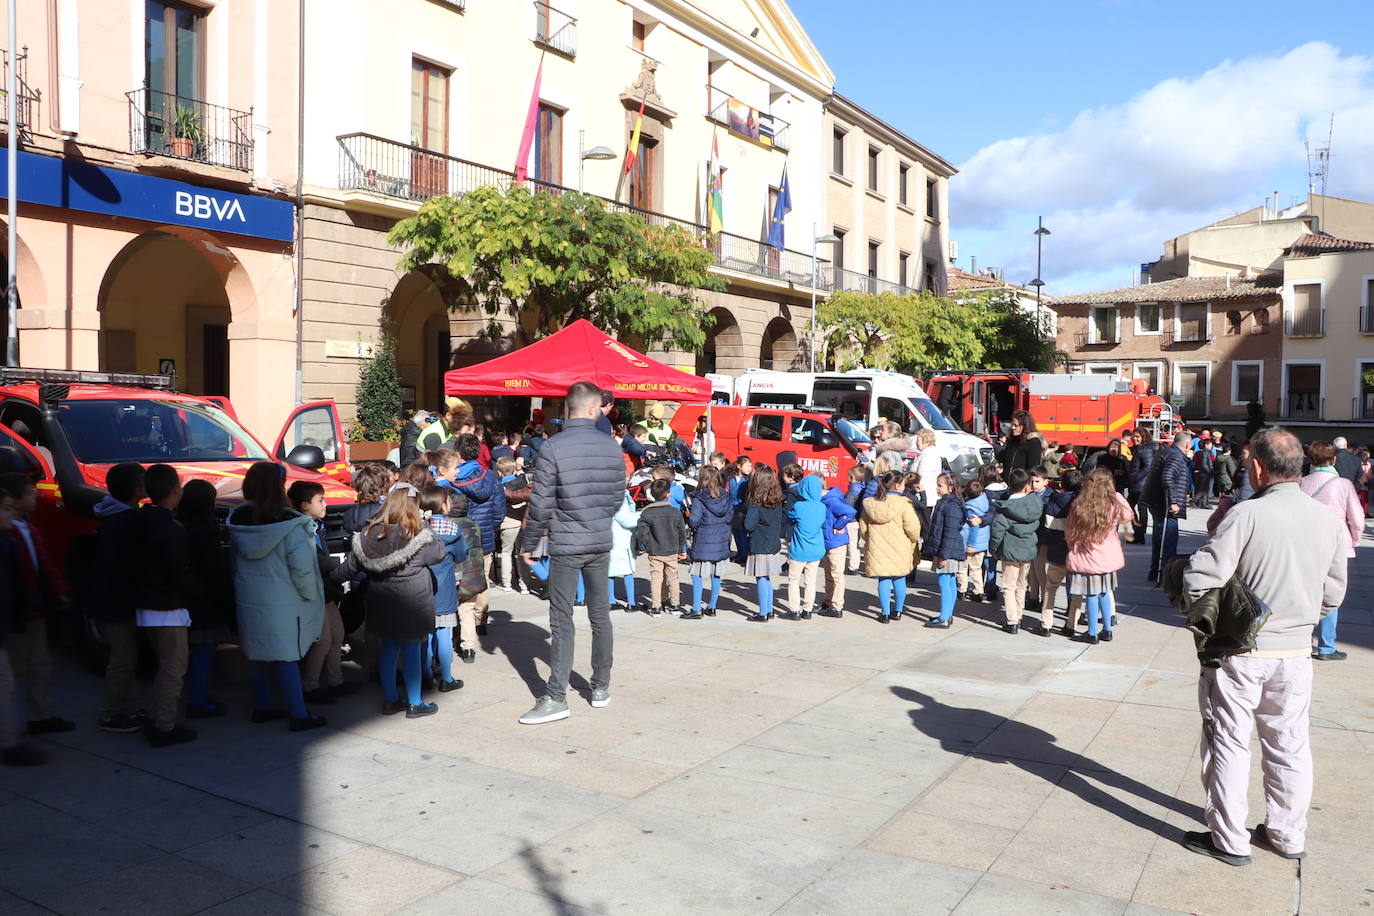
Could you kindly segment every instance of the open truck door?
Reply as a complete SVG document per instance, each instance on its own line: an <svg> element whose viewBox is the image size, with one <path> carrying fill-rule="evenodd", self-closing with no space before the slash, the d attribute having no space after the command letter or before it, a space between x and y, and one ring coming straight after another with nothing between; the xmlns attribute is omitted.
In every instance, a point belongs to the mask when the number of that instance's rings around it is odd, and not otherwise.
<svg viewBox="0 0 1374 916"><path fill-rule="evenodd" d="M295 408L288 418L277 438L273 452L275 458L293 465L317 471L345 484L351 484L351 474L342 427L335 402L328 400L305 403Z"/></svg>

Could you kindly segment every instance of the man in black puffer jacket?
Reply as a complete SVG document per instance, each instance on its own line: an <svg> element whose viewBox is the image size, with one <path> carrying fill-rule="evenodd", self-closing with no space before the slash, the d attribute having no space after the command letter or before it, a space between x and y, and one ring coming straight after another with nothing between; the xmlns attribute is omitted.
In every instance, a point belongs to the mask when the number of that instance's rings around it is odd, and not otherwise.
<svg viewBox="0 0 1374 916"><path fill-rule="evenodd" d="M1191 440L1188 433L1181 431L1175 435L1171 445L1161 448L1152 464L1146 485L1146 498L1153 520L1153 539L1149 582L1157 581L1160 572L1177 551L1178 531L1178 520L1186 516L1187 499L1191 478L1191 460L1187 453Z"/></svg>
<svg viewBox="0 0 1374 916"><path fill-rule="evenodd" d="M608 706L613 638L609 610L608 579L609 554L612 546L611 521L624 499L626 478L620 445L597 429L596 418L600 412L602 389L589 382L576 382L569 390L566 401L568 419L563 432L549 439L540 451L527 511L523 548L525 562L533 563L533 552L546 535L551 563L549 578L551 647L550 672L545 694L519 721L523 724L540 724L569 717L565 691L571 668L574 639L572 608L579 575L583 579L592 634L592 707Z"/></svg>

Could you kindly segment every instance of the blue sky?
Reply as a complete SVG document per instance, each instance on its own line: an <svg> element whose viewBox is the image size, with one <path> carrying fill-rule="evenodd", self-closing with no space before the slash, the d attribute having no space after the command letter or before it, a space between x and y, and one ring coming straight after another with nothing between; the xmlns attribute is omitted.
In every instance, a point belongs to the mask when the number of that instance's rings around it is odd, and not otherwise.
<svg viewBox="0 0 1374 916"><path fill-rule="evenodd" d="M960 244L959 266L1004 266L1009 280L1023 282L1034 276L1034 227L1040 213L1053 233L1046 241L1044 275L1050 295L1127 285L1133 268L1158 256L1165 239L1254 205L1276 189L1284 205L1307 192L1304 137L1326 138L1328 118L1335 114L1328 194L1374 200L1374 0L1330 0L1309 4L1263 0L1064 0L1036 3L989 0L933 3L926 0L790 0L791 7L837 76L837 89L961 168L951 183L952 237Z"/></svg>

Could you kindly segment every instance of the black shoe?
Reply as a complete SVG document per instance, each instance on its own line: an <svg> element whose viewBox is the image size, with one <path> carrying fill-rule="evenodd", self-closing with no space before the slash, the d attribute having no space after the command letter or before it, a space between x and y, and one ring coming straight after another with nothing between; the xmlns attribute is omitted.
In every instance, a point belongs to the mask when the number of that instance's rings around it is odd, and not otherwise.
<svg viewBox="0 0 1374 916"><path fill-rule="evenodd" d="M1076 635L1076 630L1072 627L1066 624L1058 629L1059 634L1071 639Z"/></svg>
<svg viewBox="0 0 1374 916"><path fill-rule="evenodd" d="M1019 624L1005 624L1002 628L1003 632L1012 635L1017 634L1020 628Z"/></svg>
<svg viewBox="0 0 1374 916"><path fill-rule="evenodd" d="M893 623L898 622L904 617L904 612L900 611L894 611L891 616Z"/></svg>
<svg viewBox="0 0 1374 916"><path fill-rule="evenodd" d="M480 637L488 635L488 630L486 624L477 624L475 630L476 628L476 635Z"/></svg>
<svg viewBox="0 0 1374 916"><path fill-rule="evenodd" d="M772 620L773 615L770 614L757 613L746 618L747 621L752 622L768 622Z"/></svg>
<svg viewBox="0 0 1374 916"><path fill-rule="evenodd" d="M307 703L314 705L326 705L333 704L337 697L333 689L323 686L313 690L304 692L303 696Z"/></svg>
<svg viewBox="0 0 1374 916"><path fill-rule="evenodd" d="M1159 578L1159 573L1153 570L1148 573L1147 578L1147 582L1152 584L1157 582Z"/></svg>
<svg viewBox="0 0 1374 916"><path fill-rule="evenodd" d="M289 727L290 732L300 732L322 727L327 726L327 719L319 715L308 715L303 718L291 717Z"/></svg>
<svg viewBox="0 0 1374 916"><path fill-rule="evenodd" d="M354 682L344 681L338 685L334 685L329 688L337 697L335 698L355 694L362 686Z"/></svg>
<svg viewBox="0 0 1374 916"><path fill-rule="evenodd" d="M1313 652L1312 655L1313 660L1324 661L1340 661L1348 658L1348 653L1340 650L1335 650L1329 653L1324 653Z"/></svg>
<svg viewBox="0 0 1374 916"><path fill-rule="evenodd" d="M276 709L260 709L254 708L251 715L251 722L255 724L260 724L287 718L287 714L284 710Z"/></svg>
<svg viewBox="0 0 1374 916"><path fill-rule="evenodd" d="M679 620L700 620L703 616L699 610L684 610L679 615Z"/></svg>
<svg viewBox="0 0 1374 916"><path fill-rule="evenodd" d="M459 655L463 662L469 664L475 663L476 653L474 649L463 649L459 651Z"/></svg>
<svg viewBox="0 0 1374 916"><path fill-rule="evenodd" d="M1113 638L1112 630L1108 629L1105 629L1100 632L1099 637L1102 642L1111 642Z"/></svg>
<svg viewBox="0 0 1374 916"><path fill-rule="evenodd" d="M890 615L886 614L882 614L879 618L879 622L883 624L888 624L890 621Z"/></svg>
<svg viewBox="0 0 1374 916"><path fill-rule="evenodd" d="M778 617L785 620L791 620L793 621L802 619L798 613L789 610L777 613Z"/></svg>
<svg viewBox="0 0 1374 916"><path fill-rule="evenodd" d="M645 612L652 616L660 616L663 612L663 608L659 607L648 607Z"/></svg>
<svg viewBox="0 0 1374 916"><path fill-rule="evenodd" d="M448 681L440 680L437 685L439 692L450 692L462 689L464 682L459 679L453 679Z"/></svg>
<svg viewBox="0 0 1374 916"><path fill-rule="evenodd" d="M1034 635L1042 637L1050 637L1052 634L1052 630L1042 625L1038 625L1031 628L1030 631Z"/></svg>
<svg viewBox="0 0 1374 916"><path fill-rule="evenodd" d="M171 730L165 731L153 729L148 734L148 742L153 748L158 748L190 742L196 739L197 733L193 730L181 725L175 725Z"/></svg>
<svg viewBox="0 0 1374 916"><path fill-rule="evenodd" d="M716 608L708 607L702 607L701 610L701 614L708 617L714 617L718 614Z"/></svg>
<svg viewBox="0 0 1374 916"><path fill-rule="evenodd" d="M63 733L72 731L77 727L74 722L54 716L41 720L30 720L27 725L27 734L33 735Z"/></svg>
<svg viewBox="0 0 1374 916"><path fill-rule="evenodd" d="M817 612L818 616L830 618L839 618L843 616L843 612L837 608L830 606L823 608Z"/></svg>
<svg viewBox="0 0 1374 916"><path fill-rule="evenodd" d="M931 618L925 621L923 625L926 628L950 628L952 623L950 619Z"/></svg>
<svg viewBox="0 0 1374 916"><path fill-rule="evenodd" d="M1042 601L1039 599L1028 598L1025 603L1025 610L1028 612L1039 612L1042 608Z"/></svg>
<svg viewBox="0 0 1374 916"><path fill-rule="evenodd" d="M121 714L107 717L101 717L98 721L98 729L105 732L116 733L135 733L143 730L144 722L136 716Z"/></svg>
<svg viewBox="0 0 1374 916"><path fill-rule="evenodd" d="M382 713L387 716L408 710L410 704L405 700L400 700L392 701L384 698Z"/></svg>
<svg viewBox="0 0 1374 916"><path fill-rule="evenodd" d="M1251 835L1251 840L1253 845L1270 850L1281 857L1291 860L1304 860L1307 856L1305 850L1294 853L1284 852L1274 846L1267 832L1267 826L1264 822L1254 828Z"/></svg>
<svg viewBox="0 0 1374 916"><path fill-rule="evenodd" d="M188 705L186 709L186 718L191 719L202 719L222 717L227 715L227 709L224 704L218 701L212 700L205 704L199 705Z"/></svg>
<svg viewBox="0 0 1374 916"><path fill-rule="evenodd" d="M40 751L28 745L21 744L5 749L0 756L0 764L7 766L30 766L39 765L45 762L45 757Z"/></svg>
<svg viewBox="0 0 1374 916"><path fill-rule="evenodd" d="M406 707L406 719L412 719L424 717L436 714L439 708L436 703L429 702Z"/></svg>
<svg viewBox="0 0 1374 916"><path fill-rule="evenodd" d="M1189 850L1199 854L1211 857L1232 866L1240 866L1249 865L1252 861L1251 856L1228 853L1216 847L1211 832L1196 832L1190 831L1185 833L1183 845Z"/></svg>
<svg viewBox="0 0 1374 916"><path fill-rule="evenodd" d="M1085 632L1076 634L1070 637L1072 641L1092 645L1098 644L1099 640L1098 636Z"/></svg>
<svg viewBox="0 0 1374 916"><path fill-rule="evenodd" d="M813 615L813 611L802 611L799 616L801 620L807 620L811 619Z"/></svg>

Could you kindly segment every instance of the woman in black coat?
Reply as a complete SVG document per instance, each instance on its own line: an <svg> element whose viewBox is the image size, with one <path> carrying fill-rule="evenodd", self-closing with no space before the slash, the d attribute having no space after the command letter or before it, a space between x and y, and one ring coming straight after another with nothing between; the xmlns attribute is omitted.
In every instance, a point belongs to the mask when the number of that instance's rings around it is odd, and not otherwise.
<svg viewBox="0 0 1374 916"><path fill-rule="evenodd" d="M1005 475L1015 468L1020 468L1029 472L1041 463L1044 441L1037 429L1029 413L1023 410L1019 410L1013 413L1009 426L1010 433L1000 457Z"/></svg>
<svg viewBox="0 0 1374 916"><path fill-rule="evenodd" d="M369 633L381 639L381 654L377 666L385 698L384 715L405 710L409 719L437 713L437 704L423 702L420 695L422 646L435 627L435 583L429 568L443 559L443 547L423 520L418 503L418 490L410 484L398 483L392 488L378 515L364 530L354 535L348 557L330 575L336 582L348 581L361 572L367 573L366 617ZM402 656L402 671L408 694L406 702L398 697L396 687L397 655Z"/></svg>

